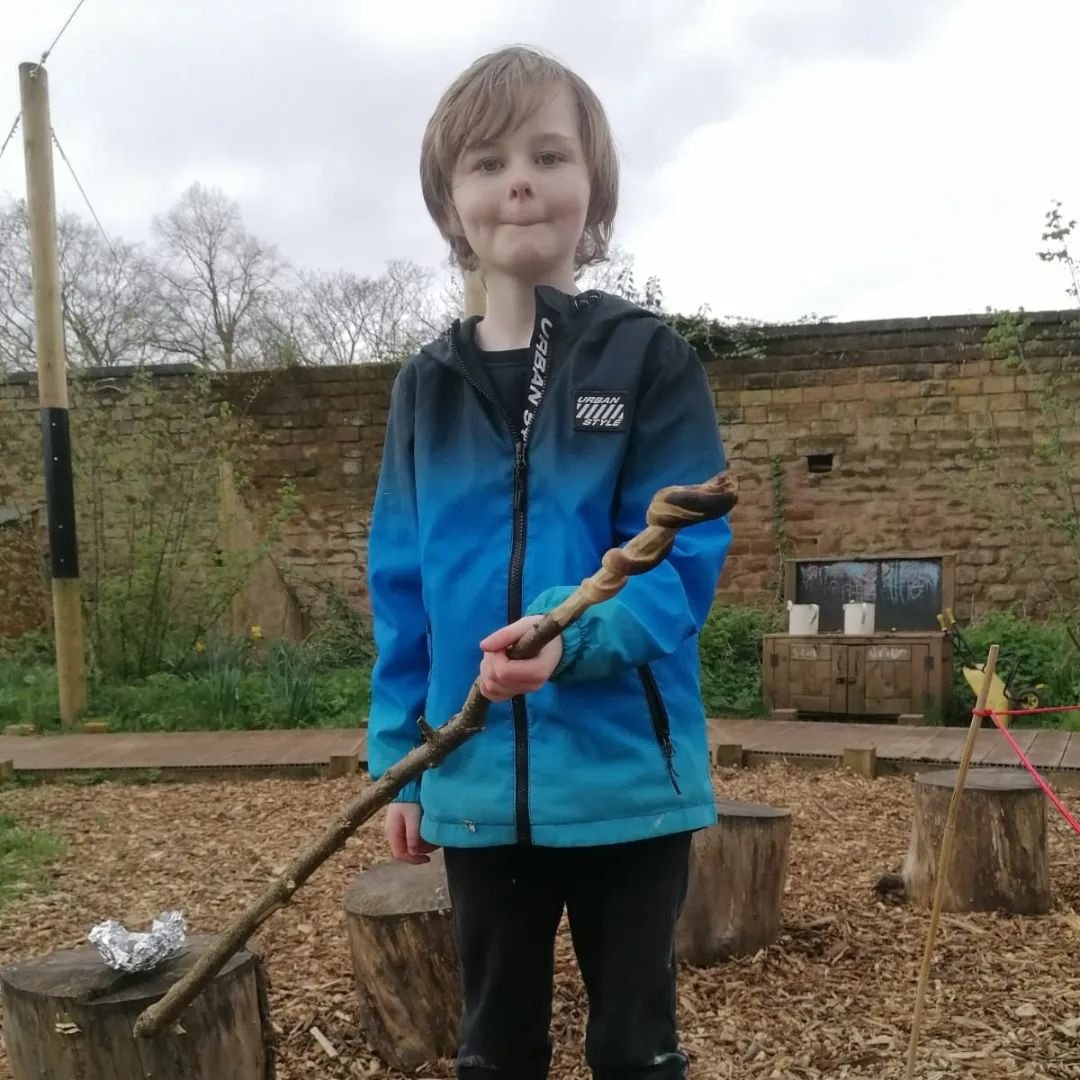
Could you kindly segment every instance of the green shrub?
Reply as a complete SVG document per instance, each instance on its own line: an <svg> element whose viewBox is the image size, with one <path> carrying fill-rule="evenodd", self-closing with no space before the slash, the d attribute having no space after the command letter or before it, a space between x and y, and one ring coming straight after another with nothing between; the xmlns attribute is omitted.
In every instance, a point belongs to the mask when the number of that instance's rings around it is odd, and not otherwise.
<svg viewBox="0 0 1080 1080"><path fill-rule="evenodd" d="M341 602L328 606L329 617L306 643L235 641L213 636L198 642L173 669L123 681L98 678L90 682L87 716L108 720L115 731L156 731L331 727L354 727L364 723L370 703L370 674L374 656L369 619ZM753 716L762 714L762 635L784 630L787 616L779 607L714 606L699 638L702 689L707 716ZM1001 647L999 670L1004 674L1017 660L1016 686L1043 683L1043 705L1080 704L1080 656L1063 622L1032 622L1008 611L990 614L963 632L981 663L993 641ZM59 730L55 673L46 657L51 642L39 635L4 644L6 659L0 658L0 724L29 723L43 730ZM975 700L956 657L953 702L944 719L948 723L967 723ZM1080 713L1017 718L1016 725L1080 727Z"/></svg>
<svg viewBox="0 0 1080 1080"><path fill-rule="evenodd" d="M760 715L763 709L761 669L762 661L762 637L766 633L782 630L785 624L783 613L779 609L768 607L728 606L717 604L713 608L699 638L702 690L706 713L710 717L722 715Z"/></svg>
<svg viewBox="0 0 1080 1080"><path fill-rule="evenodd" d="M43 729L59 725L59 710L57 680L54 667L39 663L29 664L14 660L0 660L0 729L9 724L30 724Z"/></svg>
<svg viewBox="0 0 1080 1080"><path fill-rule="evenodd" d="M29 665L54 663L55 653L55 644L53 635L49 632L41 630L27 632L15 638L0 637L0 661L10 661L17 664Z"/></svg>
<svg viewBox="0 0 1080 1080"><path fill-rule="evenodd" d="M1016 662L1016 672L1010 683L1012 690L1045 683L1040 692L1040 705L1053 707L1080 704L1080 656L1064 621L1035 622L1008 611L990 613L962 631L981 666L985 661L991 644L999 644L998 674L1005 678ZM960 657L956 655L954 662L953 704L949 716L950 723L968 723L976 696L964 679ZM1080 712L1014 717L1013 726L1064 727L1080 729Z"/></svg>
<svg viewBox="0 0 1080 1080"><path fill-rule="evenodd" d="M326 599L326 608L317 626L305 642L305 648L313 663L321 670L330 670L352 667L370 671L374 664L376 653L373 630L370 616L354 607L333 586L325 585L321 589Z"/></svg>
<svg viewBox="0 0 1080 1080"><path fill-rule="evenodd" d="M321 727L357 727L365 723L370 701L370 664L330 666L333 654L321 646L280 641L230 640L215 636L199 641L173 669L121 680L90 673L86 718L108 721L111 730L136 732ZM0 659L0 724L30 724L42 732L59 732L60 726L55 668L51 660L39 656L33 642L6 642L6 653L18 659Z"/></svg>
<svg viewBox="0 0 1080 1080"><path fill-rule="evenodd" d="M132 731L227 730L290 729L313 727L358 727L365 722L370 698L370 674L361 668L319 672L305 661L302 647L273 645L264 666L256 663L219 662L187 674L161 673L127 684L96 684L91 691L91 711L95 717L109 720L112 730Z"/></svg>
<svg viewBox="0 0 1080 1080"><path fill-rule="evenodd" d="M312 654L301 646L297 646L287 641L277 641L271 646L266 667L266 680L274 708L281 716L284 722L283 726L291 728L310 726L315 720L318 709L318 690Z"/></svg>

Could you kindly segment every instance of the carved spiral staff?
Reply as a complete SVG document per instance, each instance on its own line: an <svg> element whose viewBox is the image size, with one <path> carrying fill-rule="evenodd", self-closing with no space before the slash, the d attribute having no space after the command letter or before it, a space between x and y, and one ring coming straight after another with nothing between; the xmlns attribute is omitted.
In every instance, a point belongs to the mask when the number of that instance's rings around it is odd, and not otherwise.
<svg viewBox="0 0 1080 1080"><path fill-rule="evenodd" d="M216 939L213 945L162 998L141 1013L134 1024L135 1035L152 1038L170 1025L267 918L288 903L294 893L360 826L395 797L406 784L445 759L454 750L482 729L490 702L480 691L475 680L461 711L442 727L434 729L422 718L418 721L425 741L387 769L383 775L345 807L340 817ZM666 487L656 493L646 514L646 527L620 548L609 549L602 558L601 568L506 651L512 659L531 659L592 605L613 597L631 577L651 570L669 555L679 528L727 516L737 503L737 481L727 470L700 485Z"/></svg>
<svg viewBox="0 0 1080 1080"><path fill-rule="evenodd" d="M646 514L646 527L622 547L609 549L601 559L601 569L583 581L576 591L547 615L507 651L511 659L531 658L581 616L588 607L611 598L623 588L629 577L645 573L660 564L672 550L678 529L700 522L725 517L737 503L737 480L730 472L723 472L702 485L666 487L655 493Z"/></svg>

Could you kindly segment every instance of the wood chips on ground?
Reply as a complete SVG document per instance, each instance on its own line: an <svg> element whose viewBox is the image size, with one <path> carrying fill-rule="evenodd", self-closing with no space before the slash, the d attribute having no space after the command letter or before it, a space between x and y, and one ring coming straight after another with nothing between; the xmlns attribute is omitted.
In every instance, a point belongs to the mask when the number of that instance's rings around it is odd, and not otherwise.
<svg viewBox="0 0 1080 1080"><path fill-rule="evenodd" d="M696 1078L876 1078L902 1077L928 915L880 900L872 887L882 873L897 869L909 839L911 778L857 779L838 770L817 772L771 766L752 770L724 770L716 776L717 795L785 807L793 813L790 866L780 941L762 954L706 970L682 970L679 999L683 1041ZM330 781L269 780L139 786L43 786L0 793L0 807L26 825L58 832L68 844L48 895L27 897L0 913L0 964L86 944L91 925L108 917L142 930L162 909L181 909L192 932L215 932L232 919L293 856L323 829L362 781L350 778ZM1055 909L1048 917L945 916L938 935L916 1075L922 1078L975 1077L993 1080L1080 1077L1080 841L1048 806ZM291 909L276 913L251 943L266 956L280 1080L396 1078L368 1049L358 1029L341 901L352 874L385 857L380 816L369 823L299 891ZM582 1049L585 999L564 928L560 936L554 1024L554 1080L586 1080ZM450 1077L449 1062L435 1062L418 1076ZM0 1048L0 1080L11 1078Z"/></svg>

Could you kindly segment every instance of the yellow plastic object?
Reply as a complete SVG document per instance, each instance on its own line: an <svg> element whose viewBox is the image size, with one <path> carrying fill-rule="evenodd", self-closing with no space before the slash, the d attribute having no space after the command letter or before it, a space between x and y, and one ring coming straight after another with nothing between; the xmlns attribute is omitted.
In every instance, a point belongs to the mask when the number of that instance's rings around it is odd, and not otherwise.
<svg viewBox="0 0 1080 1080"><path fill-rule="evenodd" d="M996 673L992 677L990 689L985 708L998 714L1003 726L1008 727L1012 718L1007 715L999 715L1006 713L1010 707L1005 691L1004 683ZM963 670L963 676L977 698L982 685L984 673L982 669L965 666Z"/></svg>

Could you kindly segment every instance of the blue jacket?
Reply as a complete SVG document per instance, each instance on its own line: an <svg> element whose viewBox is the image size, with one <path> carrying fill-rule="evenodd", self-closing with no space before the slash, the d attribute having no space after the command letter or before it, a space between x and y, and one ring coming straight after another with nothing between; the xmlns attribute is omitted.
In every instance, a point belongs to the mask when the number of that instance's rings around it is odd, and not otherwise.
<svg viewBox="0 0 1080 1080"><path fill-rule="evenodd" d="M725 458L706 374L694 350L662 320L635 305L596 290L575 296L540 286L533 340L533 416L526 431L497 404L483 369L464 359L477 319L459 322L405 363L395 379L369 539L368 576L377 650L368 727L369 772L374 779L419 742L418 716L438 728L459 711L479 670L482 637L525 614L547 612L599 568L604 550L623 543L644 527L646 508L659 487L703 482L724 468ZM515 843L572 846L621 842L707 826L715 821L696 635L707 617L730 541L730 525L723 519L682 529L667 560L630 580L614 598L592 607L564 633L561 663L540 691L490 706L485 729L400 792L397 800L422 802L422 837L439 846L483 846Z"/></svg>

